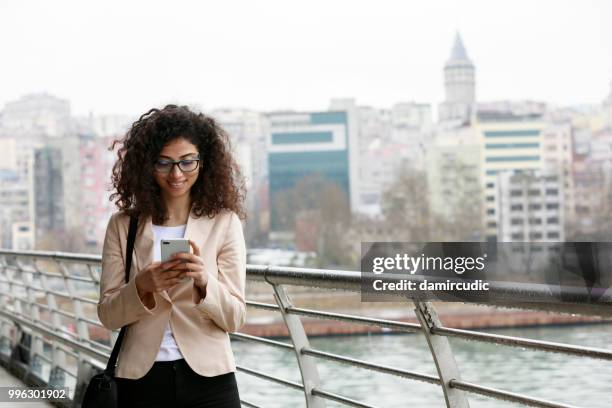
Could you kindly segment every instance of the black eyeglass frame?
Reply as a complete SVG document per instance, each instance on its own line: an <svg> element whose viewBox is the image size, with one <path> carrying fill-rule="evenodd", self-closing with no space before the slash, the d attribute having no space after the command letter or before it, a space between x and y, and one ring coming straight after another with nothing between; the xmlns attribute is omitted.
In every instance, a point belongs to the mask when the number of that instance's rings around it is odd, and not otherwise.
<svg viewBox="0 0 612 408"><path fill-rule="evenodd" d="M175 165L178 166L179 170L184 173L190 173L198 169L200 160L201 160L199 156L198 157L178 160L160 159L155 162L153 166L155 171L161 173L165 174L170 173L173 171ZM189 163L194 162L198 162L198 166L191 170L184 170L181 166L181 164L186 162ZM159 162L163 162L165 164L171 164L170 170L166 171L162 171L156 168Z"/></svg>

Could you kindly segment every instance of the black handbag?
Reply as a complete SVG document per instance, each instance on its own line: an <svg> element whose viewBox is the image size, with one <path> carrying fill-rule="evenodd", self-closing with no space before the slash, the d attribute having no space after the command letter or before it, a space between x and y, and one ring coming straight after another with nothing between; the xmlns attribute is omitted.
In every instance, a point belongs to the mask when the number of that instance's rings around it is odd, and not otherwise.
<svg viewBox="0 0 612 408"><path fill-rule="evenodd" d="M118 407L118 391L117 384L115 380L115 368L118 356L127 326L121 327L121 329L113 348L105 370L103 372L92 377L85 392L81 406L83 408L114 408ZM132 254L135 240L138 218L135 214L130 217L127 246L125 278L126 284L129 280L129 276L132 260Z"/></svg>

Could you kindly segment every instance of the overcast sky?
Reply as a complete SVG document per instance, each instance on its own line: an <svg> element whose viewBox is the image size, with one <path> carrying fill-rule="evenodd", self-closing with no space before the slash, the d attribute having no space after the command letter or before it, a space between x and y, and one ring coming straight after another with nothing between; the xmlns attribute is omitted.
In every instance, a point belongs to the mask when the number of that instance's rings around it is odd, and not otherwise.
<svg viewBox="0 0 612 408"><path fill-rule="evenodd" d="M135 115L167 102L196 104L206 109L217 107L245 107L260 110L288 109L309 110L326 109L332 97L355 97L359 104L387 107L398 101L415 101L436 104L443 99L442 66L449 55L455 31L461 31L468 53L477 67L477 97L480 101L503 99L536 99L563 105L601 102L609 92L612 79L612 2L580 0L396 1L285 0L275 1L59 1L3 0L0 4L0 106L27 93L44 91L71 100L73 113L122 113Z"/></svg>

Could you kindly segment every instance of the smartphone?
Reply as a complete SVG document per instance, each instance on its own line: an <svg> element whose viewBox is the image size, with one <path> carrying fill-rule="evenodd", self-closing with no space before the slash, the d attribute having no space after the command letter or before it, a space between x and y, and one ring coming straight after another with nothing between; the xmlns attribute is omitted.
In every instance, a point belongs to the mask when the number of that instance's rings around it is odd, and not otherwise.
<svg viewBox="0 0 612 408"><path fill-rule="evenodd" d="M176 253L186 252L189 253L190 249L189 240L182 238L172 238L168 239L162 239L160 243L161 247L161 261L165 262L171 259L172 255Z"/></svg>

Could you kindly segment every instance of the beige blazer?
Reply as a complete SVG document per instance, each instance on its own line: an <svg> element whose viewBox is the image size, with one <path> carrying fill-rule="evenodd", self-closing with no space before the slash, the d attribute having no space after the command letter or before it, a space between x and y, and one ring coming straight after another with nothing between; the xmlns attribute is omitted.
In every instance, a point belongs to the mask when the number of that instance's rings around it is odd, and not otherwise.
<svg viewBox="0 0 612 408"><path fill-rule="evenodd" d="M137 293L134 277L145 267L153 261L154 237L151 218L139 220L135 243L129 282L125 284L125 258L129 221L129 217L122 212L113 214L108 224L102 253L102 272L100 282L100 298L97 309L99 318L105 327L113 330L129 324L118 358L116 377L135 379L141 378L149 371L160 348L164 330L169 321L176 342L187 363L197 373L204 376L215 376L235 371L235 363L228 334L237 330L243 325L246 315L245 295L246 253L242 226L236 213L224 211L213 218L189 216L185 237L194 241L199 247L208 277L205 299L201 298L191 279L186 280L165 291L154 294L155 306L149 310L141 301Z"/></svg>

